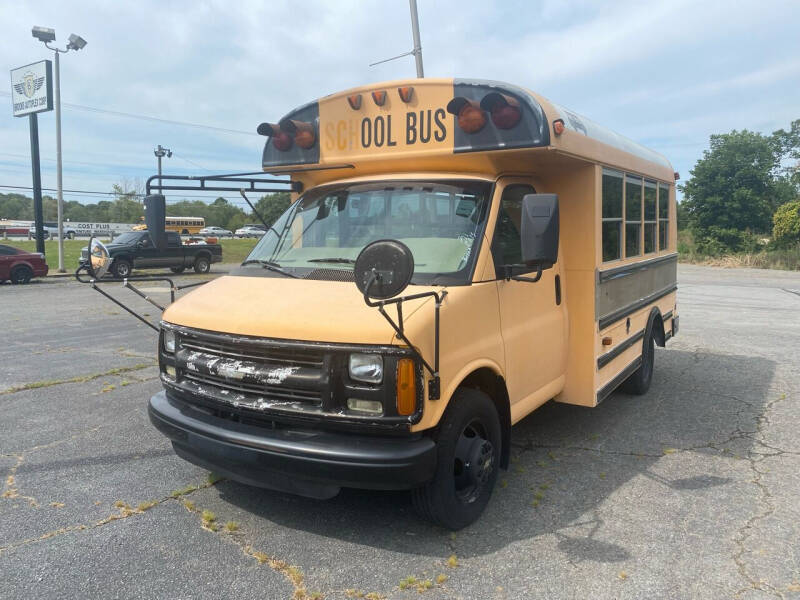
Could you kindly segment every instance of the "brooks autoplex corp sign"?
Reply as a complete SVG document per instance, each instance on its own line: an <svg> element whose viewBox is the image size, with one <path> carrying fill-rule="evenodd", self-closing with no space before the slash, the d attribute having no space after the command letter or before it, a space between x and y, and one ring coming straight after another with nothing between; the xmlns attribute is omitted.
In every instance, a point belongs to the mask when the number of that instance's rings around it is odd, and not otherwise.
<svg viewBox="0 0 800 600"><path fill-rule="evenodd" d="M44 60L11 70L11 86L13 109L13 116L18 117L38 112L53 110L53 92L52 61Z"/></svg>

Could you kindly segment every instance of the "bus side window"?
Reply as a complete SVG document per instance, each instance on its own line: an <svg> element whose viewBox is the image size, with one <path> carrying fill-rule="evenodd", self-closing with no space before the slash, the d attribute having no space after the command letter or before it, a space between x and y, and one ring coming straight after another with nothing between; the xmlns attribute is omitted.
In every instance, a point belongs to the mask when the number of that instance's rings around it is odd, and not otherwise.
<svg viewBox="0 0 800 600"><path fill-rule="evenodd" d="M623 174L619 172L603 169L602 190L602 262L617 260L621 258L622 232L623 182Z"/></svg>
<svg viewBox="0 0 800 600"><path fill-rule="evenodd" d="M655 181L645 180L644 193L644 253L646 254L655 252L657 244L656 239L657 231L657 190Z"/></svg>
<svg viewBox="0 0 800 600"><path fill-rule="evenodd" d="M625 179L625 257L637 256L642 254L641 231L642 233L642 186L643 182L641 177L626 174Z"/></svg>
<svg viewBox="0 0 800 600"><path fill-rule="evenodd" d="M659 244L659 250L663 250L667 249L669 242L669 185L659 184L658 203Z"/></svg>
<svg viewBox="0 0 800 600"><path fill-rule="evenodd" d="M503 265L522 264L521 245L521 224L522 200L525 195L535 193L535 189L531 185L521 184L512 184L505 188L501 199L491 249L495 267L496 278L503 275Z"/></svg>

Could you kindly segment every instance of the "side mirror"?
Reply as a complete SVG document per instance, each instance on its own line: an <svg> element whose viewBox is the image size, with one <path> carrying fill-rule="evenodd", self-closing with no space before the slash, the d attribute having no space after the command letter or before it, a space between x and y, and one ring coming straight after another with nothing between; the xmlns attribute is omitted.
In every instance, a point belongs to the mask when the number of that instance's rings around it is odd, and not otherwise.
<svg viewBox="0 0 800 600"><path fill-rule="evenodd" d="M103 278L107 273L112 261L109 252L104 244L99 240L92 237L89 244L89 259L87 263L87 267L91 277L98 280Z"/></svg>
<svg viewBox="0 0 800 600"><path fill-rule="evenodd" d="M410 282L414 271L414 260L410 249L400 241L394 240L377 240L364 247L355 261L354 270L355 284L366 298L384 300L396 296L404 291Z"/></svg>
<svg viewBox="0 0 800 600"><path fill-rule="evenodd" d="M523 202L521 220L521 248L523 261L526 265L543 269L551 268L557 260L558 256L559 234L559 215L558 198L556 194L528 194L523 197Z"/></svg>
<svg viewBox="0 0 800 600"><path fill-rule="evenodd" d="M144 201L145 215L145 221L149 235L155 247L162 251L167 247L167 240L165 227L166 207L166 201L164 196L159 194L156 194L145 197Z"/></svg>

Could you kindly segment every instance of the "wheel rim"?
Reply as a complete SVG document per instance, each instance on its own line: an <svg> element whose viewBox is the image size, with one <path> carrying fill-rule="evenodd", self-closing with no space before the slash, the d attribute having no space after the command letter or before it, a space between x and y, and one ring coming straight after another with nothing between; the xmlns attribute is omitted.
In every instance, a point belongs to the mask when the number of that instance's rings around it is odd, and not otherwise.
<svg viewBox="0 0 800 600"><path fill-rule="evenodd" d="M120 263L117 269L117 273L122 277L124 277L128 275L130 271L129 267L128 267L127 263Z"/></svg>
<svg viewBox="0 0 800 600"><path fill-rule="evenodd" d="M208 267L208 263L204 260L199 260L198 263L199 270L203 272L207 271Z"/></svg>
<svg viewBox="0 0 800 600"><path fill-rule="evenodd" d="M486 432L486 427L477 419L470 422L462 431L456 444L453 469L456 498L466 504L474 502L488 485L494 470L494 448Z"/></svg>

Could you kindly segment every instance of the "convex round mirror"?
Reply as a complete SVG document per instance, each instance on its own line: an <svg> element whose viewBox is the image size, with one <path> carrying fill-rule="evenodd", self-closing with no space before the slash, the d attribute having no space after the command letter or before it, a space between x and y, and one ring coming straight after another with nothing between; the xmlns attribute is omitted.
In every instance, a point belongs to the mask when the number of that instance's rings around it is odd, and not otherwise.
<svg viewBox="0 0 800 600"><path fill-rule="evenodd" d="M102 279L106 274L111 264L111 258L108 249L99 239L91 238L89 248L89 255L88 268L91 276L95 279Z"/></svg>
<svg viewBox="0 0 800 600"><path fill-rule="evenodd" d="M399 294L410 284L414 271L414 260L410 249L400 241L394 240L377 240L365 246L356 259L354 267L355 283L359 290L368 297L376 299L389 299Z"/></svg>

